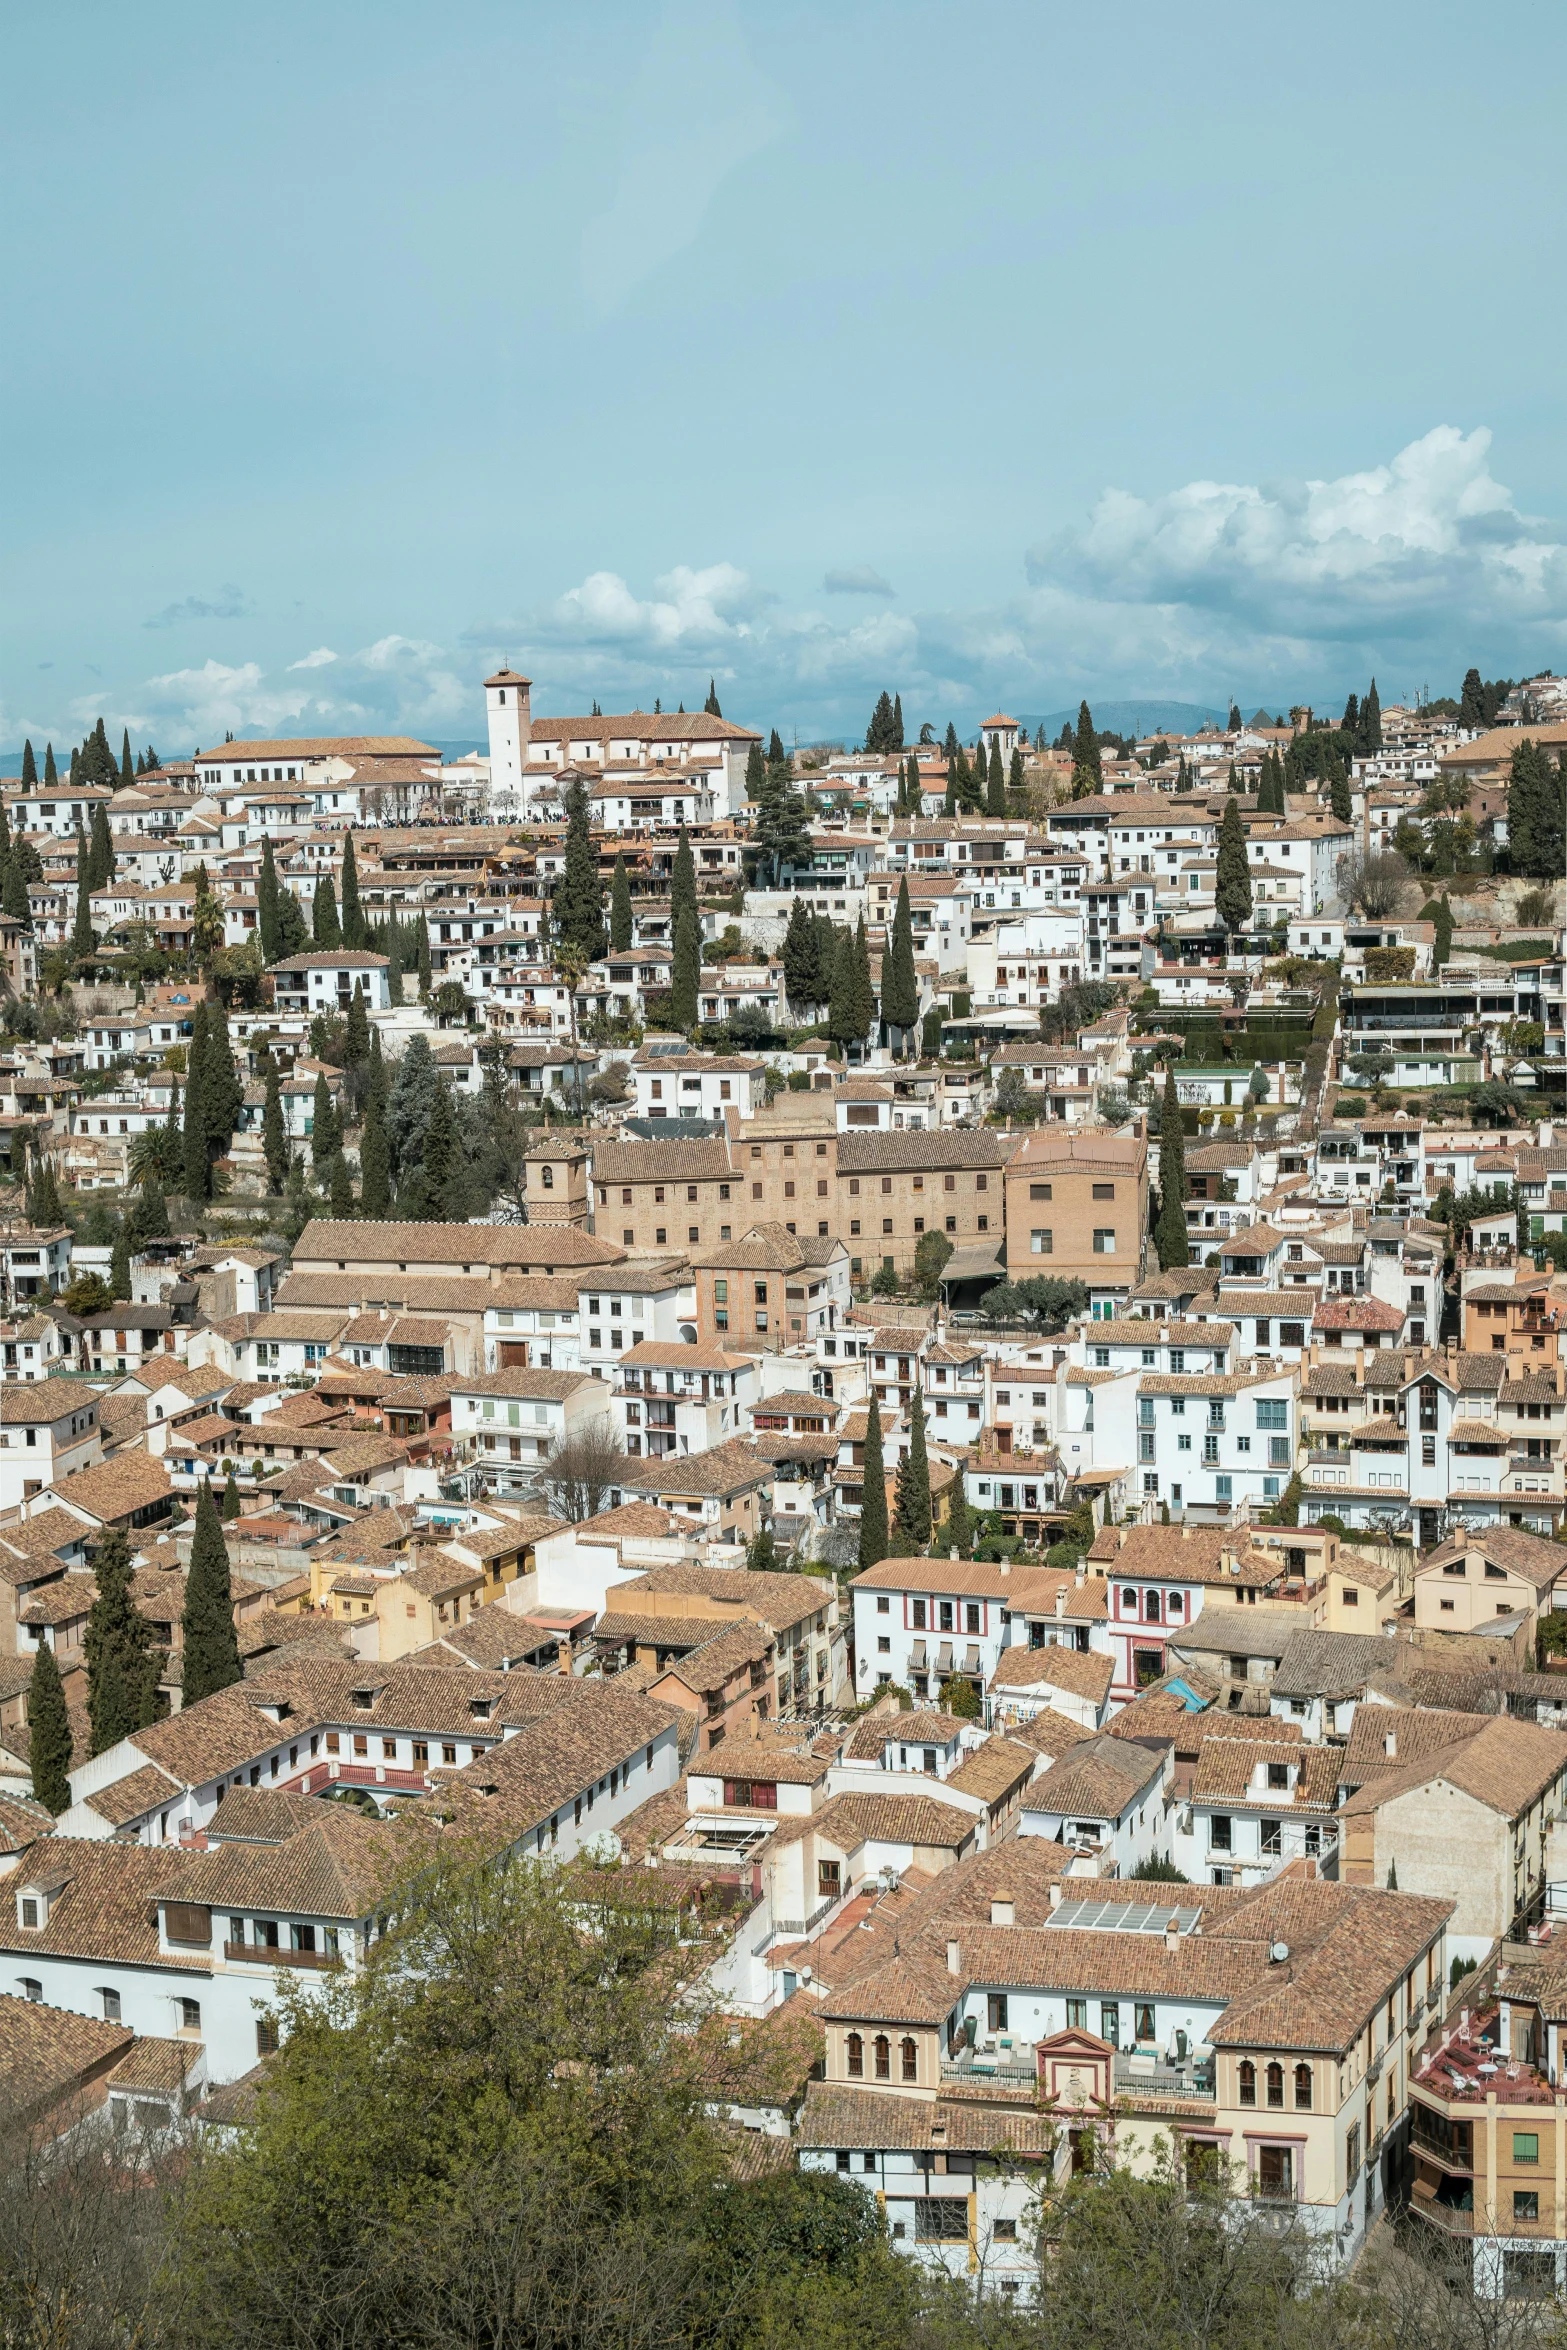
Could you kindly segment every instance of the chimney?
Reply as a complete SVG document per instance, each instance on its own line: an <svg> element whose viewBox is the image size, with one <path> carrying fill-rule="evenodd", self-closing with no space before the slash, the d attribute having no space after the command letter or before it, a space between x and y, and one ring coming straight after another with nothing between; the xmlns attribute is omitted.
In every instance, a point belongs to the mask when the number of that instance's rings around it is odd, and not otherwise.
<svg viewBox="0 0 1567 2350"><path fill-rule="evenodd" d="M1012 1927L1015 1923L1015 1911L1014 1898L1010 1891L998 1891L992 1895L990 1906L990 1923L996 1927Z"/></svg>
<svg viewBox="0 0 1567 2350"><path fill-rule="evenodd" d="M1396 1758L1397 1752L1397 1738L1395 1732L1390 1731L1385 1734L1384 1743L1384 1748L1386 1756L1391 1759Z"/></svg>
<svg viewBox="0 0 1567 2350"><path fill-rule="evenodd" d="M956 1561L959 1556L959 1552L956 1546L950 1546L948 1552L948 1557L950 1561Z"/></svg>
<svg viewBox="0 0 1567 2350"><path fill-rule="evenodd" d="M1177 1953L1180 1945L1179 1923L1177 1915L1173 1914L1167 1918L1164 1933L1164 1947L1168 1953Z"/></svg>
<svg viewBox="0 0 1567 2350"><path fill-rule="evenodd" d="M1059 1908L1062 1898L1061 1882L1057 1879L1051 1882L1049 1890L1050 1909L1054 1911Z"/></svg>
<svg viewBox="0 0 1567 2350"><path fill-rule="evenodd" d="M1010 1573L1010 1562L1006 1560L999 1561L999 1572L1002 1577L1007 1577Z"/></svg>
<svg viewBox="0 0 1567 2350"><path fill-rule="evenodd" d="M948 1973L955 1977L960 1976L962 1972L960 1944L955 1940L948 1940L946 1947L946 1961Z"/></svg>
<svg viewBox="0 0 1567 2350"><path fill-rule="evenodd" d="M1058 1625L1064 1618L1066 1603L1066 1594L1064 1586L1057 1590L1055 1597L1055 1612Z"/></svg>

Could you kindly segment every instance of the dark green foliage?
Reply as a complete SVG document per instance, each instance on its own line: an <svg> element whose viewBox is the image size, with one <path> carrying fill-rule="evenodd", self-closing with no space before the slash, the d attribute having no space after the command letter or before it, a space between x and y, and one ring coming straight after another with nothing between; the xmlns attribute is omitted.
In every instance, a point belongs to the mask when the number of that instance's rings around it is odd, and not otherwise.
<svg viewBox="0 0 1567 2350"><path fill-rule="evenodd" d="M687 904L681 908L675 923L672 960L671 1005L671 1025L688 1033L697 1025L701 962L701 943L697 916L693 908Z"/></svg>
<svg viewBox="0 0 1567 2350"><path fill-rule="evenodd" d="M85 1646L88 1681L88 1710L92 1728L92 1753L98 1755L158 1718L161 1707L157 1688L162 1659L153 1645L150 1626L131 1600L132 1561L129 1542L123 1530L107 1529L91 1558L97 1588L88 1617Z"/></svg>
<svg viewBox="0 0 1567 2350"><path fill-rule="evenodd" d="M311 931L299 899L292 888L279 882L277 903L279 959L285 959L308 949L312 944Z"/></svg>
<svg viewBox="0 0 1567 2350"><path fill-rule="evenodd" d="M768 761L763 772L752 819L752 835L758 849L758 881L764 884L780 885L785 868L801 861L809 846L809 828L804 799L794 787L791 770L775 729L772 736Z"/></svg>
<svg viewBox="0 0 1567 2350"><path fill-rule="evenodd" d="M695 917L698 907L695 867L687 829L683 823L679 830L677 847L671 870L670 897L672 934L677 927L682 913L689 910Z"/></svg>
<svg viewBox="0 0 1567 2350"><path fill-rule="evenodd" d="M967 1503L963 1466L960 1460L951 1493L948 1519L942 1530L943 1547L957 1552L960 1559L972 1556L975 1537L973 1518Z"/></svg>
<svg viewBox="0 0 1567 2350"><path fill-rule="evenodd" d="M1025 766L1021 745L1014 747L1011 756L1007 783L1009 792L1017 793L1023 790L1025 783Z"/></svg>
<svg viewBox="0 0 1567 2350"><path fill-rule="evenodd" d="M421 996L428 996L431 984L431 955L427 917L421 914L418 920L416 936L417 971L419 989Z"/></svg>
<svg viewBox="0 0 1567 2350"><path fill-rule="evenodd" d="M182 1620L183 1651L182 1704L187 1707L243 1678L234 1622L229 1560L209 1479L205 1479L199 1488Z"/></svg>
<svg viewBox="0 0 1567 2350"><path fill-rule="evenodd" d="M72 940L72 953L78 960L92 956L96 942L91 917L92 912L90 890L87 879L90 861L90 852L84 835L78 826L76 849L76 896Z"/></svg>
<svg viewBox="0 0 1567 2350"><path fill-rule="evenodd" d="M901 878L895 912L882 965L882 1015L889 1028L907 1037L918 1019L919 1000L911 907L906 874Z"/></svg>
<svg viewBox="0 0 1567 2350"><path fill-rule="evenodd" d="M43 780L46 787L52 787L58 783L58 774L51 742L46 742L46 747Z"/></svg>
<svg viewBox="0 0 1567 2350"><path fill-rule="evenodd" d="M334 1218L346 1220L352 1219L355 1213L355 1203L351 1174L343 1151L340 1146L332 1158L328 1185L331 1211Z"/></svg>
<svg viewBox="0 0 1567 2350"><path fill-rule="evenodd" d="M130 1242L123 1225L113 1244L109 1285L114 1302L129 1302L131 1294Z"/></svg>
<svg viewBox="0 0 1567 2350"><path fill-rule="evenodd" d="M1227 798L1218 838L1216 885L1216 910L1225 927L1232 932L1245 928L1251 917L1252 893L1246 835L1241 819L1238 799Z"/></svg>
<svg viewBox="0 0 1567 2350"><path fill-rule="evenodd" d="M716 690L716 679L710 678L708 693L703 706L705 714L720 718L722 714Z"/></svg>
<svg viewBox="0 0 1567 2350"><path fill-rule="evenodd" d="M272 1192L281 1192L291 1164L291 1152L281 1100L279 1075L275 1064L268 1069L262 1131L263 1149Z"/></svg>
<svg viewBox="0 0 1567 2350"><path fill-rule="evenodd" d="M892 1535L897 1547L896 1556L921 1555L932 1538L932 1509L922 1388L916 1383L910 1407L910 1437L908 1449L899 1462L896 1474Z"/></svg>
<svg viewBox="0 0 1567 2350"><path fill-rule="evenodd" d="M369 1021L361 983L356 978L346 1018L342 1049L342 1064L345 1069L358 1070L366 1064L369 1054Z"/></svg>
<svg viewBox="0 0 1567 2350"><path fill-rule="evenodd" d="M318 1173L329 1167L341 1144L341 1125L327 1076L323 1070L318 1072L315 1084L310 1142L312 1163Z"/></svg>
<svg viewBox="0 0 1567 2350"><path fill-rule="evenodd" d="M791 904L789 920L781 952L787 999L791 1006L815 1005L824 1000L820 990L821 976L817 937L812 917L802 897L795 896Z"/></svg>
<svg viewBox="0 0 1567 2350"><path fill-rule="evenodd" d="M1331 812L1336 821L1345 824L1351 823L1353 815L1351 784L1347 772L1335 769L1329 778L1329 796Z"/></svg>
<svg viewBox="0 0 1567 2350"><path fill-rule="evenodd" d="M32 915L24 860L17 848L6 860L3 879L0 883L0 910L30 931L32 927Z"/></svg>
<svg viewBox="0 0 1567 2350"><path fill-rule="evenodd" d="M1463 725L1482 731L1487 730L1496 724L1503 705L1512 689L1513 681L1505 680L1483 682L1478 669L1471 666L1464 678L1458 710L1458 715Z"/></svg>
<svg viewBox="0 0 1567 2350"><path fill-rule="evenodd" d="M1444 893L1437 903L1434 919L1433 970L1440 970L1451 958L1453 934L1453 916L1448 896Z"/></svg>
<svg viewBox="0 0 1567 2350"><path fill-rule="evenodd" d="M870 754L893 755L901 753L904 747L904 732L900 697L895 704L884 689L878 697L865 737L865 749Z"/></svg>
<svg viewBox="0 0 1567 2350"><path fill-rule="evenodd" d="M987 776L987 789L986 812L991 816L1004 817L1006 813L1006 785L999 746L993 744L989 756Z"/></svg>
<svg viewBox="0 0 1567 2350"><path fill-rule="evenodd" d="M982 1714L982 1704L970 1681L954 1672L941 1683L939 1702L942 1711L956 1719L979 1720Z"/></svg>
<svg viewBox="0 0 1567 2350"><path fill-rule="evenodd" d="M37 785L38 777L35 757L30 739L24 740L21 768L21 783L24 790L30 789Z"/></svg>
<svg viewBox="0 0 1567 2350"><path fill-rule="evenodd" d="M36 1229L53 1229L64 1223L64 1213L52 1160L44 1158L37 1161L26 1199L27 1219Z"/></svg>
<svg viewBox="0 0 1567 2350"><path fill-rule="evenodd" d="M1375 753L1382 748L1382 735L1380 703L1376 682L1374 676L1361 709L1358 742L1358 748L1367 753Z"/></svg>
<svg viewBox="0 0 1567 2350"><path fill-rule="evenodd" d="M206 1069L208 1009L204 1000L195 1005L189 1047L183 1130L183 1180L187 1197L197 1202L207 1199L210 1189L210 1164L203 1094Z"/></svg>
<svg viewBox="0 0 1567 2350"><path fill-rule="evenodd" d="M853 1012L858 1024L857 1035L863 1039L870 1029L877 1012L872 983L867 929L863 913L860 914L854 938Z"/></svg>
<svg viewBox="0 0 1567 2350"><path fill-rule="evenodd" d="M372 1102L385 1114L388 1096L388 1086L379 1028L371 1027L363 1087L363 1101L367 1112Z"/></svg>
<svg viewBox="0 0 1567 2350"><path fill-rule="evenodd" d="M122 785L131 785L135 778L135 770L129 743L128 727L123 733L119 780Z"/></svg>
<svg viewBox="0 0 1567 2350"><path fill-rule="evenodd" d="M1160 1131L1160 1211L1154 1237L1162 1270L1183 1269L1189 1264L1188 1233L1184 1210L1187 1188L1184 1161L1184 1135L1174 1066L1167 1068Z"/></svg>
<svg viewBox="0 0 1567 2350"><path fill-rule="evenodd" d="M1567 751L1555 765L1532 738L1524 737L1512 754L1508 791L1509 858L1513 872L1543 880L1558 880L1567 870Z"/></svg>
<svg viewBox="0 0 1567 2350"><path fill-rule="evenodd" d="M623 856L617 855L612 879L609 930L610 951L620 953L631 949L634 935L634 917L629 883Z"/></svg>
<svg viewBox="0 0 1567 2350"><path fill-rule="evenodd" d="M827 1027L832 1041L842 1049L863 1039L864 1029L856 1024L856 1009L858 994L858 963L853 935L846 930L838 934L832 967L828 999Z"/></svg>
<svg viewBox="0 0 1567 2350"><path fill-rule="evenodd" d="M221 1514L224 1523L231 1523L242 1515L243 1505L234 1468L231 1463L226 1476Z"/></svg>
<svg viewBox="0 0 1567 2350"><path fill-rule="evenodd" d="M243 1106L243 1084L237 1070L229 1036L226 1012L220 1001L208 1005L207 1034L201 1084L202 1104L208 1143L215 1156L227 1152Z"/></svg>
<svg viewBox="0 0 1567 2350"><path fill-rule="evenodd" d="M116 876L116 861L105 803L99 802L93 808L90 833L89 887L99 889Z"/></svg>
<svg viewBox="0 0 1567 2350"><path fill-rule="evenodd" d="M1087 1287L1079 1282L1051 1277L1035 1277L999 1283L981 1298L979 1310L989 1321L1035 1323L1046 1335L1060 1330L1071 1320L1086 1312L1090 1301Z"/></svg>
<svg viewBox="0 0 1567 2350"><path fill-rule="evenodd" d="M1085 698L1080 704L1079 716L1073 740L1074 768L1072 782L1072 797L1078 798L1098 793L1102 787L1103 772L1101 749L1088 704Z"/></svg>
<svg viewBox="0 0 1567 2350"><path fill-rule="evenodd" d="M943 1232L931 1228L921 1235L916 1245L915 1258L915 1277L920 1296L933 1302L938 1295L942 1273L954 1253L952 1245Z"/></svg>
<svg viewBox="0 0 1567 2350"><path fill-rule="evenodd" d="M863 1571L889 1555L889 1527L886 1495L882 1424L876 1390L871 1388L864 1452L864 1473L859 1534L858 1566Z"/></svg>
<svg viewBox="0 0 1567 2350"><path fill-rule="evenodd" d="M132 1249L139 1249L149 1240L170 1237L171 1229L166 1197L156 1175L149 1175L127 1212L126 1227Z"/></svg>
<svg viewBox="0 0 1567 2350"><path fill-rule="evenodd" d="M579 779L569 783L563 795L567 824L563 871L555 889L553 903L554 920L560 944L591 961L603 954L606 942L603 914L603 893L590 831L590 811L585 787ZM421 987L428 987L427 962L421 959Z"/></svg>
<svg viewBox="0 0 1567 2350"><path fill-rule="evenodd" d="M52 1646L45 1642L36 1650L28 1695L29 1758L35 1798L56 1817L65 1811L72 1800L68 1776L72 1755L72 1735L60 1673Z"/></svg>
<svg viewBox="0 0 1567 2350"><path fill-rule="evenodd" d="M341 875L341 902L340 929L342 946L351 950L363 950L368 944L368 928L360 901L353 836L345 835Z"/></svg>
<svg viewBox="0 0 1567 2350"><path fill-rule="evenodd" d="M390 1156L383 1112L379 1101L370 1098L366 1104L360 1143L361 1182L361 1213L368 1220L385 1220L390 1210Z"/></svg>
<svg viewBox="0 0 1567 2350"><path fill-rule="evenodd" d="M1235 733L1241 729L1243 722L1239 708L1232 702L1229 710L1226 727L1226 732Z"/></svg>
<svg viewBox="0 0 1567 2350"><path fill-rule="evenodd" d="M317 881L312 904L312 940L316 951L328 951L339 948L343 943L336 895L331 875L324 872Z"/></svg>
<svg viewBox="0 0 1567 2350"><path fill-rule="evenodd" d="M422 1033L412 1036L400 1059L388 1101L386 1123L393 1175L398 1178L419 1160L419 1140L429 1123L440 1082L427 1038Z"/></svg>
<svg viewBox="0 0 1567 2350"><path fill-rule="evenodd" d="M257 885L258 905L257 927L263 962L269 967L280 959L283 952L279 915L279 887L270 835L263 835L261 867Z"/></svg>

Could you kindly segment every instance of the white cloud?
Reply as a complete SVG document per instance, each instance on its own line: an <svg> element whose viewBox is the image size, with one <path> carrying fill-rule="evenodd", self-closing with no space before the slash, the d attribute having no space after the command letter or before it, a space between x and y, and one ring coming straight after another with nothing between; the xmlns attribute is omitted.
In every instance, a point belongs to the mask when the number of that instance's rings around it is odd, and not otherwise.
<svg viewBox="0 0 1567 2350"><path fill-rule="evenodd" d="M137 690L136 707L114 721L209 745L231 730L238 736L275 733L390 732L458 733L473 725L474 687L465 670L451 667L442 647L390 634L356 654L341 657L323 648L286 666L280 676L270 675L256 661L231 666L209 659L201 666L152 677Z"/></svg>
<svg viewBox="0 0 1567 2350"><path fill-rule="evenodd" d="M290 671L295 672L320 668L335 663L339 656L328 647L319 647L288 666Z"/></svg>
<svg viewBox="0 0 1567 2350"><path fill-rule="evenodd" d="M823 592L830 594L865 595L891 597L897 592L870 564L827 570L822 583Z"/></svg>

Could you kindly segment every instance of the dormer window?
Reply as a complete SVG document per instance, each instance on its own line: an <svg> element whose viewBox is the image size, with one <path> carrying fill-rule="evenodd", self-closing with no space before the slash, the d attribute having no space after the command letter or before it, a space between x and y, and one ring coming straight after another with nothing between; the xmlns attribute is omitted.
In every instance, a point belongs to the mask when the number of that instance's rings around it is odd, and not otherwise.
<svg viewBox="0 0 1567 2350"><path fill-rule="evenodd" d="M24 1930L35 1931L47 1923L48 1907L47 1896L37 1891L21 1893L18 1897L18 1924Z"/></svg>

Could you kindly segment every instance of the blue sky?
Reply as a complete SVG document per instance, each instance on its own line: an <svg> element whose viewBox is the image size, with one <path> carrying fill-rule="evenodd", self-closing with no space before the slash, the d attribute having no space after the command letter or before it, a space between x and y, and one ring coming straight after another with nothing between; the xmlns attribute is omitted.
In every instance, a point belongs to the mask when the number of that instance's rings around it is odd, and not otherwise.
<svg viewBox="0 0 1567 2350"><path fill-rule="evenodd" d="M726 713L786 731L858 733L880 686L899 689L911 723L1130 696L1333 702L1375 670L1384 695L1567 663L1561 263L1563 12L1504 0L1480 23L1444 0L1313 7L854 0L597 0L585 6L271 0L264 11L164 0L151 10L69 0L0 21L7 106L3 528L0 744L77 737L96 714L171 753L235 733L404 730L459 740L483 724L479 680L503 653L529 669L540 711L699 700L714 673Z"/></svg>

